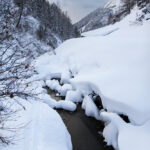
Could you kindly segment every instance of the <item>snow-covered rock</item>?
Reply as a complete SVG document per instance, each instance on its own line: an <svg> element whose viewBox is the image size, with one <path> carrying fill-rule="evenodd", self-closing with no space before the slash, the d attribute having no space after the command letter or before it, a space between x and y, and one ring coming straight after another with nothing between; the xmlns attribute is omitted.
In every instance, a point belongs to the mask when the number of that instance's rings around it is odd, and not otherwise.
<svg viewBox="0 0 150 150"><path fill-rule="evenodd" d="M61 89L60 95L62 96L66 96L67 91L68 91L72 90L72 86L69 84L64 84Z"/></svg>
<svg viewBox="0 0 150 150"><path fill-rule="evenodd" d="M82 102L82 95L80 91L73 91L71 90L67 92L65 100L68 101L77 102L75 103Z"/></svg>
<svg viewBox="0 0 150 150"><path fill-rule="evenodd" d="M84 98L82 103L82 107L85 111L85 113L87 116L96 118L98 121L100 118L100 116L99 111L95 104L94 105L94 101L88 96L84 96L86 97Z"/></svg>
<svg viewBox="0 0 150 150"><path fill-rule="evenodd" d="M46 86L47 86L52 90L59 92L61 91L61 87L58 80L47 80L46 82Z"/></svg>
<svg viewBox="0 0 150 150"><path fill-rule="evenodd" d="M76 104L74 104L74 103L70 101L66 101L62 100L63 101L58 101L56 107L58 109L62 109L70 111L75 111L76 109Z"/></svg>
<svg viewBox="0 0 150 150"><path fill-rule="evenodd" d="M47 86L52 90L57 92L60 93L60 96L66 96L67 91L72 90L72 86L69 84L65 84L61 86L58 80L47 80L46 82L46 86Z"/></svg>

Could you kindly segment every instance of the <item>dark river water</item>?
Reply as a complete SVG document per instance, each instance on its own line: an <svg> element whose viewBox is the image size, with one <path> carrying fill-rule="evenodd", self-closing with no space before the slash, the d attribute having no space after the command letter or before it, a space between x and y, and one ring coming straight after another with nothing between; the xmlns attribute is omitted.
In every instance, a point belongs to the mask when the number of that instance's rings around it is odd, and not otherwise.
<svg viewBox="0 0 150 150"><path fill-rule="evenodd" d="M89 117L86 116L84 111L81 107L81 104L78 104L77 110L74 112L70 112L63 110L57 110L60 115L62 118L71 136L73 146L73 150L113 150L113 148L111 147L106 146L106 145L104 142L103 136L101 134L103 130L104 126L103 122L97 120L93 118ZM57 100L58 101L61 99L63 99L63 97L57 97L55 96L55 92L50 90L51 89L47 89L52 98Z"/></svg>

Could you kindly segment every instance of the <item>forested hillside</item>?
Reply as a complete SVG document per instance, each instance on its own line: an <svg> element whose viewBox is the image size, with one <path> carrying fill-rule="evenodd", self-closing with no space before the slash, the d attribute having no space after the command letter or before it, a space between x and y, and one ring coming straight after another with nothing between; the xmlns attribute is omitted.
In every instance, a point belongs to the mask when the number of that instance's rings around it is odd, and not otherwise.
<svg viewBox="0 0 150 150"><path fill-rule="evenodd" d="M46 40L46 36L47 38L50 31L54 33L63 41L70 38L77 37L78 35L78 34L74 27L72 26L70 18L68 17L66 13L65 13L54 3L50 4L48 1L44 0L14 0L16 4L20 7L20 11L24 11L23 12L25 16L30 15L31 15L40 21L40 26L38 32L38 37L41 39Z"/></svg>
<svg viewBox="0 0 150 150"><path fill-rule="evenodd" d="M25 49L22 51L28 53L28 55L32 55L32 57L35 57L57 47L62 42L67 39L74 38L79 36L79 34L77 30L72 24L69 17L59 8L56 4L52 3L51 4L45 0L0 0L0 19L1 17L0 24L0 39L3 41L7 42L7 44L14 43L21 47L20 49ZM49 46L51 47L46 47Z"/></svg>

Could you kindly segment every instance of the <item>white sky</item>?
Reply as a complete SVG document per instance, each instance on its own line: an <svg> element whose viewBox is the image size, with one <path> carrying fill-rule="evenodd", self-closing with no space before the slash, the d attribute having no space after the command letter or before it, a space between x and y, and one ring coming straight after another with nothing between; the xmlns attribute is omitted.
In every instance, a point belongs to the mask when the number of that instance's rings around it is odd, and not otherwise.
<svg viewBox="0 0 150 150"><path fill-rule="evenodd" d="M51 2L55 2L59 3L59 4L63 10L67 11L73 23L77 22L78 21L89 13L102 5L103 5L109 0L48 0Z"/></svg>

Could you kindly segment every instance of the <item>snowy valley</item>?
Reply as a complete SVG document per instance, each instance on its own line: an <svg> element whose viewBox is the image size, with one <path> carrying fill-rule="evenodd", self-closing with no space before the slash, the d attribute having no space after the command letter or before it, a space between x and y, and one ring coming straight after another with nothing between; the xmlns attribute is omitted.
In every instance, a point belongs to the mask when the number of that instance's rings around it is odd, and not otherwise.
<svg viewBox="0 0 150 150"><path fill-rule="evenodd" d="M1 120L5 120L5 124L0 123L0 149L5 150L82 150L89 150L91 145L93 150L149 150L150 146L149 140L150 136L150 70L150 5L149 1L141 0L141 4L138 5L135 3L130 11L116 22L107 24L100 28L81 33L81 37L74 27L70 25L71 34L57 34L57 31L50 32L49 28L44 30L49 33L40 40L36 37L36 32L39 28L41 21L33 15L31 16L25 13L20 24L21 35L19 30L15 34L11 31L19 40L16 40L13 36L13 40L17 41L17 45L22 51L32 49L32 53L30 53L30 58L27 52L24 54L28 61L28 63L31 67L30 75L19 82L19 91L24 89L28 92L32 91L32 95L26 100L25 96L11 95L3 99L4 82L0 82L0 90L0 104L5 108L9 107L11 112L17 112L6 120L2 118L8 110L0 109L0 114ZM119 0L110 0L105 7L118 7ZM83 148L75 146L73 142L80 145L84 134L85 134L85 147ZM97 143L93 140L95 135L102 138L98 141L103 147L98 147ZM4 74L1 66L0 73L2 80L9 72L7 69ZM52 46L47 39L51 33L51 43L54 39L57 44ZM1 47L5 48L10 39L5 42L1 41ZM13 139L14 143L3 142L3 138L8 137L8 141ZM30 30L24 31L24 22L28 24ZM21 46L21 39L27 43ZM84 120L89 126L89 128L83 124ZM33 45L27 45L31 39ZM7 56L4 51L1 55ZM76 130L70 126L78 127ZM98 125L101 129L95 129ZM7 53L10 54L14 49ZM9 27L13 30L15 27ZM73 133L70 129L75 130ZM43 24L42 31L45 26ZM76 139L71 136L76 136ZM17 101L12 101L14 99Z"/></svg>

